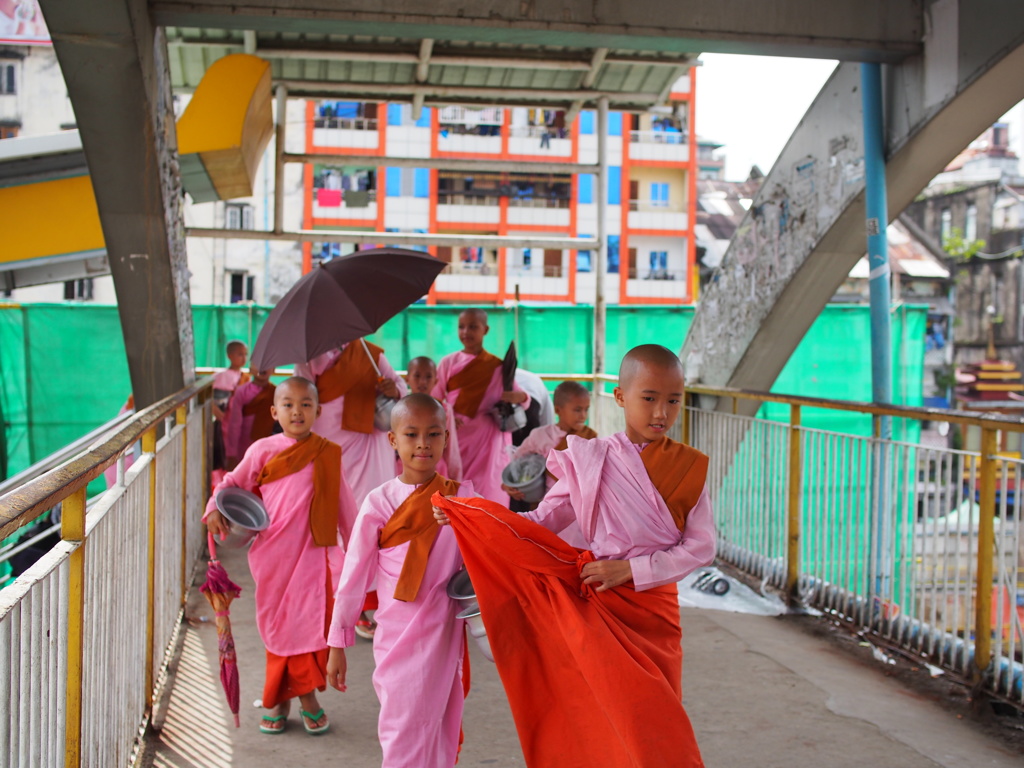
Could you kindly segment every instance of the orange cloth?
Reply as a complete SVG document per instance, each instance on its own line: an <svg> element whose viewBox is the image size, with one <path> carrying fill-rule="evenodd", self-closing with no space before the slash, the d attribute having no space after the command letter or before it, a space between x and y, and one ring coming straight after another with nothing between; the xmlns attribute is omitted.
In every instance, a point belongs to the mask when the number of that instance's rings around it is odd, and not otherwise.
<svg viewBox="0 0 1024 768"><path fill-rule="evenodd" d="M272 435L275 422L270 410L274 400L275 386L268 383L261 390L252 400L244 405L242 409L243 416L254 416L250 432L250 439L254 441Z"/></svg>
<svg viewBox="0 0 1024 768"><path fill-rule="evenodd" d="M410 542L400 575L395 587L394 598L404 602L415 601L426 570L429 553L440 530L433 516L431 497L436 491L446 496L456 494L460 485L436 473L431 481L420 486L399 505L379 534L379 547L384 549Z"/></svg>
<svg viewBox="0 0 1024 768"><path fill-rule="evenodd" d="M312 434L280 452L264 466L257 479L257 487L269 482L277 480L299 471L312 462L314 491L310 511L310 528L315 544L319 546L334 546L338 545L339 503L341 476L341 447L318 435Z"/></svg>
<svg viewBox="0 0 1024 768"><path fill-rule="evenodd" d="M598 433L588 426L584 425L580 430L572 431L568 432L561 440L561 441L554 446L554 450L559 451L565 450L567 447L567 438L570 436L577 436L585 440L590 440L598 437Z"/></svg>
<svg viewBox="0 0 1024 768"><path fill-rule="evenodd" d="M490 384L494 371L502 365L502 360L484 349L474 359L461 370L450 378L447 383L447 391L460 390L453 407L454 411L467 417L472 418L476 416L484 395Z"/></svg>
<svg viewBox="0 0 1024 768"><path fill-rule="evenodd" d="M345 400L342 416L342 428L349 431L369 434L373 432L378 378L370 359L359 340L348 344L333 365L317 377L316 384L321 405L343 396ZM367 342L374 361L378 366L383 349Z"/></svg>
<svg viewBox="0 0 1024 768"><path fill-rule="evenodd" d="M684 531L686 516L696 504L704 488L709 462L709 457L692 447L666 438L647 444L641 452L641 459L650 479L668 507L680 532Z"/></svg>
<svg viewBox="0 0 1024 768"><path fill-rule="evenodd" d="M436 494L432 503L444 509L450 519L479 603L494 658L511 706L527 765L531 768L593 768L596 764L628 768L703 768L703 764L692 728L681 702L681 634L676 586L670 585L638 592L628 584L599 594L582 585L579 573L585 563L593 560L593 554L574 549L550 531L484 499L445 499Z"/></svg>

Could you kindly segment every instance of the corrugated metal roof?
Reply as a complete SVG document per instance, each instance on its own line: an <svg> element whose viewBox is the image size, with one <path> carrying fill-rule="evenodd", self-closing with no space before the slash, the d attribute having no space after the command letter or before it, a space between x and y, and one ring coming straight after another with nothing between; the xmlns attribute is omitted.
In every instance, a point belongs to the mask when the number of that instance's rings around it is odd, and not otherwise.
<svg viewBox="0 0 1024 768"><path fill-rule="evenodd" d="M172 86L181 91L194 89L211 63L228 54L246 51L270 60L274 80L287 82L292 93L345 98L348 92L353 100L412 101L415 95L426 103L517 106L571 106L575 101L592 108L601 94L608 97L611 108L642 110L664 101L676 81L684 75L696 56L625 50L592 50L509 42L491 43L434 39L423 75L423 39L328 35L171 27L167 28Z"/></svg>

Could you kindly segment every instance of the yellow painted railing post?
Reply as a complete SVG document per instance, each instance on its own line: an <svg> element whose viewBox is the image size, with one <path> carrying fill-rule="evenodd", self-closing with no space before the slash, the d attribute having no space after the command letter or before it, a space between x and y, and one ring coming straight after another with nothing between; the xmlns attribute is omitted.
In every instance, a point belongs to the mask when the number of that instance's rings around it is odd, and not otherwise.
<svg viewBox="0 0 1024 768"><path fill-rule="evenodd" d="M187 600L187 580L188 514L188 428L187 424L188 406L184 404L177 408L175 414L176 424L183 427L181 435L182 446L181 459L181 468L182 480L181 491L182 497L181 518L181 593L183 602Z"/></svg>
<svg viewBox="0 0 1024 768"><path fill-rule="evenodd" d="M975 681L979 681L989 667L991 660L991 638L995 496L997 478L996 474L997 430L988 426L982 426L980 451L978 552L976 594L976 612L974 670Z"/></svg>
<svg viewBox="0 0 1024 768"><path fill-rule="evenodd" d="M67 635L67 664L65 715L65 768L77 768L81 765L83 656L84 627L83 622L84 607L86 491L84 487L62 501L61 536L63 540L81 542L70 556L69 563Z"/></svg>
<svg viewBox="0 0 1024 768"><path fill-rule="evenodd" d="M682 420L681 430L682 434L682 440L685 444L692 445L690 430L690 413L688 408L690 399L689 394L684 391L683 397Z"/></svg>
<svg viewBox="0 0 1024 768"><path fill-rule="evenodd" d="M790 407L790 424L788 432L789 466L789 483L787 508L788 522L786 592L791 603L798 603L799 595L800 552L800 520L802 485L802 461L800 435L801 406L792 403Z"/></svg>
<svg viewBox="0 0 1024 768"><path fill-rule="evenodd" d="M154 655L153 650L155 614L155 564L156 542L156 485L157 481L156 454L156 431L154 427L142 435L142 451L151 455L149 471L148 528L147 608L145 691L147 710L152 706L154 679Z"/></svg>

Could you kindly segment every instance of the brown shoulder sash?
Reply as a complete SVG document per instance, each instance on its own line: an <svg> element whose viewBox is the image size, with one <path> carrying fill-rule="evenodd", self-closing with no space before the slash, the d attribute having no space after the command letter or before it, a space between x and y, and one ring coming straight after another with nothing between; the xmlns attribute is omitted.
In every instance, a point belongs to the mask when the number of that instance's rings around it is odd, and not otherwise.
<svg viewBox="0 0 1024 768"><path fill-rule="evenodd" d="M342 416L342 429L367 434L373 432L377 379L376 373L360 341L356 340L348 344L332 366L317 377L316 384L321 405L343 396L346 398ZM378 365L383 351L380 347L367 343L374 360Z"/></svg>
<svg viewBox="0 0 1024 768"><path fill-rule="evenodd" d="M333 546L338 544L339 500L341 485L341 447L317 434L312 434L307 438L297 442L279 453L267 462L257 479L257 486L286 477L299 471L312 462L313 466L313 494L310 510L310 528L315 544L319 546Z"/></svg>
<svg viewBox="0 0 1024 768"><path fill-rule="evenodd" d="M696 504L704 487L709 461L709 457L692 447L666 438L648 444L641 453L641 459L653 484L666 503L680 532L684 530L687 514Z"/></svg>
<svg viewBox="0 0 1024 768"><path fill-rule="evenodd" d="M446 496L454 495L461 485L436 473L432 480L416 489L395 511L378 536L380 549L392 548L406 542L410 544L395 591L394 599L409 602L416 600L426 569L429 555L440 529L433 515L431 497L437 491Z"/></svg>
<svg viewBox="0 0 1024 768"><path fill-rule="evenodd" d="M242 410L243 416L254 416L250 432L250 439L254 441L272 435L275 421L271 413L271 407L274 401L275 386L267 383L254 398L243 406Z"/></svg>
<svg viewBox="0 0 1024 768"><path fill-rule="evenodd" d="M565 450L567 447L567 440L570 435L574 435L586 440L590 440L598 437L597 432L588 426L584 425L580 430L567 433L561 440L559 443L554 446L554 450L561 451Z"/></svg>
<svg viewBox="0 0 1024 768"><path fill-rule="evenodd" d="M460 390L453 407L454 411L470 418L475 417L478 411L485 393L490 384L494 371L500 367L502 363L500 358L484 350L479 353L468 365L448 380L447 385L447 391Z"/></svg>

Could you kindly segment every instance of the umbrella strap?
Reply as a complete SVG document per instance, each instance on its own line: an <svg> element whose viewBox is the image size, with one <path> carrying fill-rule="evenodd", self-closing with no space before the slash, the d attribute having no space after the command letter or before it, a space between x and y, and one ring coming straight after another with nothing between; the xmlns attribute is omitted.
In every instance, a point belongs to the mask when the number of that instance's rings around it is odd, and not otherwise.
<svg viewBox="0 0 1024 768"><path fill-rule="evenodd" d="M360 342L362 345L375 371L379 380L382 377L381 372L369 349L365 340L365 338L360 338Z"/></svg>

